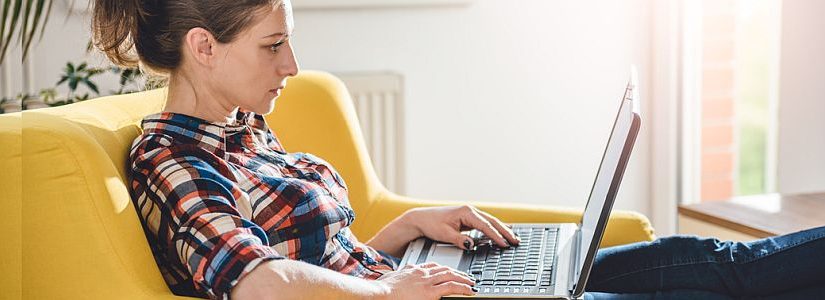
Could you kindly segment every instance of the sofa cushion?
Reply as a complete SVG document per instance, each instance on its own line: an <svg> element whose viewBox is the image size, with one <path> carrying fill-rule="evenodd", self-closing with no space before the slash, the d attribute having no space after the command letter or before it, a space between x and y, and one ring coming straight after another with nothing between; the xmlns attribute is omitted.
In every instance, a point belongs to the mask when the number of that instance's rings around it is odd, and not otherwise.
<svg viewBox="0 0 825 300"><path fill-rule="evenodd" d="M121 298L125 295L141 295L147 298L171 296L157 269L133 206L125 182L125 166L131 141L140 133L139 123L143 116L161 110L166 93L165 88L141 93L100 98L66 106L22 112L23 189L22 206L23 238L23 284L24 298L61 298L67 295L88 295L97 298ZM55 283L62 288L54 289Z"/></svg>

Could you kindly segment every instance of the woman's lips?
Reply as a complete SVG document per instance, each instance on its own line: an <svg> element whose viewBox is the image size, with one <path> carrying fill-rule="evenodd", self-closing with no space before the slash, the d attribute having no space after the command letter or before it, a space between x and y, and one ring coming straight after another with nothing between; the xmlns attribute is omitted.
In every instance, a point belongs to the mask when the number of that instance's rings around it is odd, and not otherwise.
<svg viewBox="0 0 825 300"><path fill-rule="evenodd" d="M281 93L280 92L283 88L284 87L280 87L273 89L269 90L269 92L277 95Z"/></svg>

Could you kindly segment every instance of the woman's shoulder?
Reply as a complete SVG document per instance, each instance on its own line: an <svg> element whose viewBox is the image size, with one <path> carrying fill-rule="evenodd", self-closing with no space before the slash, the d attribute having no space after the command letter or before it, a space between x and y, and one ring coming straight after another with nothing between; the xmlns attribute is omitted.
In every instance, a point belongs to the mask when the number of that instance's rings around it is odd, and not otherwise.
<svg viewBox="0 0 825 300"><path fill-rule="evenodd" d="M160 152L167 151L177 147L172 136L157 132L143 132L134 139L130 148L130 159L135 160L139 158L147 158L156 155Z"/></svg>
<svg viewBox="0 0 825 300"><path fill-rule="evenodd" d="M210 165L217 170L226 163L213 152L193 144L175 140L172 136L163 133L155 132L144 132L135 138L130 148L129 161L132 169L140 169L150 167L155 167L168 164L172 161L177 165L190 164L194 162L203 163Z"/></svg>

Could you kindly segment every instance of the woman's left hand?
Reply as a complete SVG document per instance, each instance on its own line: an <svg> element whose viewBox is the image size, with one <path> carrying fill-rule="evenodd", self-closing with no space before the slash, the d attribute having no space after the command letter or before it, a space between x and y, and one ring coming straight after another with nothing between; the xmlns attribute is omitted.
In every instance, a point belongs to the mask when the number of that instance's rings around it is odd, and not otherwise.
<svg viewBox="0 0 825 300"><path fill-rule="evenodd" d="M406 223L417 229L421 235L434 240L453 244L459 248L467 250L474 247L472 238L461 233L472 228L480 231L499 247L506 247L519 244L520 240L508 226L497 218L470 205L463 206L429 207L412 209L406 212L402 218L406 218Z"/></svg>
<svg viewBox="0 0 825 300"><path fill-rule="evenodd" d="M467 250L474 247L472 238L461 233L470 229L478 229L499 247L506 247L519 244L519 239L508 226L495 217L472 206L465 205L463 206L428 207L411 209L382 228L367 244L372 247L398 257L402 256L409 242L422 236L439 241L453 244L459 248Z"/></svg>

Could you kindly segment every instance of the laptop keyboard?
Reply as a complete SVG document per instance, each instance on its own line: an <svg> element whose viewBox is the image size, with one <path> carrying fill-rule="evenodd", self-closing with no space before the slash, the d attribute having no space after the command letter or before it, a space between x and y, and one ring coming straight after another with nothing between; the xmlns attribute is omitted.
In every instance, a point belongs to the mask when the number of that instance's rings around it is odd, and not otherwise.
<svg viewBox="0 0 825 300"><path fill-rule="evenodd" d="M469 235L479 243L473 254L473 258L469 268L470 273L481 280L477 285L481 293L513 294L544 293L551 289L558 228L536 227L514 227L514 231L521 239L520 245L516 247L500 248L484 242L490 241L478 230L470 231Z"/></svg>

